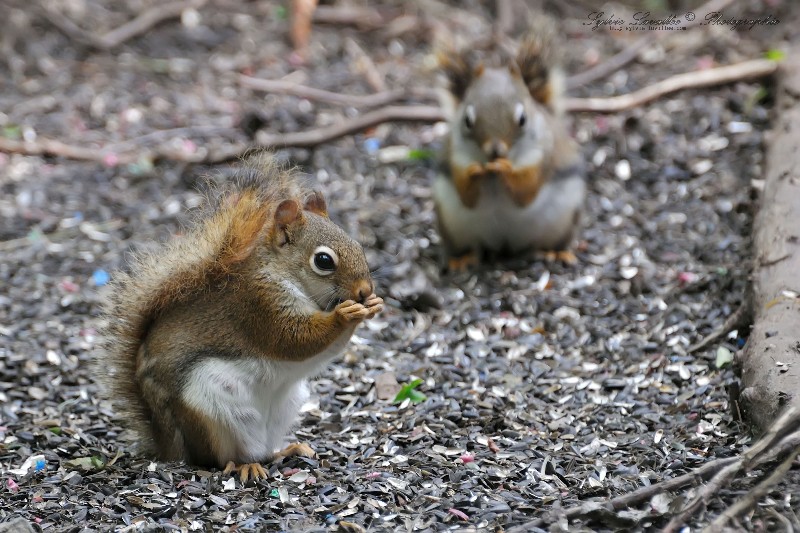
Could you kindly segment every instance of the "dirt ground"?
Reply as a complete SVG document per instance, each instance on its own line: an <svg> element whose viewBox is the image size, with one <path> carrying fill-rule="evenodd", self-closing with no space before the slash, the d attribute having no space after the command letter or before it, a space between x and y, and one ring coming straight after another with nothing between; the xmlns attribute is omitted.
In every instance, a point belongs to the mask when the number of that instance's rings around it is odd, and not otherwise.
<svg viewBox="0 0 800 533"><path fill-rule="evenodd" d="M358 332L344 358L313 382L313 396L290 439L311 442L320 459L290 459L270 466L270 479L243 487L220 473L136 457L122 426L89 377L88 364L99 343L100 307L108 277L126 266L129 251L149 247L180 231L202 199L204 175L223 180L235 163L209 166L146 160L120 166L0 152L0 522L21 516L44 531L122 530L359 530L437 531L449 529L501 530L591 498L606 498L679 475L716 458L738 454L752 442L728 393L737 380L729 364L719 369L720 355L744 345L745 330L692 355L686 349L723 322L742 301L748 281L749 238L772 102L769 83L741 82L717 88L680 92L643 107L609 115L576 114L571 128L589 164L589 194L574 267L528 257L490 265L470 273L444 277L437 268L439 246L430 188L444 129L439 125L385 125L311 149L280 150L277 155L307 171L327 195L332 218L363 243L388 309ZM188 150L246 140L258 131L290 132L349 119L358 110L245 89L237 74L293 81L341 93L370 94L374 75L388 88L430 87L433 83L431 38L436 21L466 40L487 34L493 15L484 2L370 2L392 17L402 11L420 23L367 29L344 25L314 25L308 65L291 66L285 6L266 1L218 0L103 53L86 47L53 28L37 7L13 0L0 23L0 122L3 137L48 138L88 147L134 139ZM781 24L749 30L715 26L654 40L630 66L569 93L576 97L621 95L676 73L754 58L792 38L790 3L770 2L730 13L775 14ZM626 47L631 38L585 27L589 7L544 2L563 25L565 69L574 74ZM686 496L675 493L611 518L583 517L570 523L552 518L551 530L657 529ZM59 0L52 8L99 35L156 2L132 0L113 5L89 0ZM736 526L752 531L772 530L798 510L800 471L796 470ZM401 384L421 377L424 403L396 405L378 398L375 384L391 372ZM764 474L758 471L720 492L692 520L692 527L705 524ZM192 128L172 138L141 136L171 128ZM416 157L396 158L407 147Z"/></svg>

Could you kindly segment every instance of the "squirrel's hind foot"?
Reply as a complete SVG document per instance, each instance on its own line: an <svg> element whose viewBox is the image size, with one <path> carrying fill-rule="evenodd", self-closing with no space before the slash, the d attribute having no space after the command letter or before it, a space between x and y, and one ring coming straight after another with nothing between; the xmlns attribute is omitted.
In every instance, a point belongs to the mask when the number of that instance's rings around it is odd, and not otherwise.
<svg viewBox="0 0 800 533"><path fill-rule="evenodd" d="M298 456L302 457L315 458L317 453L306 443L291 443L282 450L275 454L275 458L294 457Z"/></svg>
<svg viewBox="0 0 800 533"><path fill-rule="evenodd" d="M559 261L567 265L574 265L578 262L578 258L572 251L568 250L561 250L557 251L547 251L543 252L545 261L554 262Z"/></svg>
<svg viewBox="0 0 800 533"><path fill-rule="evenodd" d="M229 461L226 465L223 471L223 475L228 475L234 472L239 472L241 484L245 485L249 479L257 480L261 479L265 479L269 476L261 464L257 463L245 463L237 466L233 461Z"/></svg>
<svg viewBox="0 0 800 533"><path fill-rule="evenodd" d="M456 257L452 257L448 259L448 271L452 273L465 272L471 268L479 264L479 258L478 254L474 252L472 252Z"/></svg>

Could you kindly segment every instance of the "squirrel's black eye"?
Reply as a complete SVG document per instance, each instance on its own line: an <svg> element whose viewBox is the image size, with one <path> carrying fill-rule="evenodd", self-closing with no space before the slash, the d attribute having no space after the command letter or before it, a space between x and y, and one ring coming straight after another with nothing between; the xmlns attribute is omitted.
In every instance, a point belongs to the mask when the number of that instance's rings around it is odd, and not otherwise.
<svg viewBox="0 0 800 533"><path fill-rule="evenodd" d="M476 119L476 114L474 106L470 105L465 108L464 124L467 129L471 129L474 127Z"/></svg>
<svg viewBox="0 0 800 533"><path fill-rule="evenodd" d="M338 258L337 254L331 249L326 246L319 246L312 255L309 262L313 270L318 274L324 276L332 274L337 269Z"/></svg>
<svg viewBox="0 0 800 533"><path fill-rule="evenodd" d="M526 123L527 118L526 116L524 107L522 103L518 103L515 108L515 119L519 127L524 127Z"/></svg>
<svg viewBox="0 0 800 533"><path fill-rule="evenodd" d="M314 260L314 264L321 270L335 270L336 266L333 259L329 254L322 252L315 254Z"/></svg>

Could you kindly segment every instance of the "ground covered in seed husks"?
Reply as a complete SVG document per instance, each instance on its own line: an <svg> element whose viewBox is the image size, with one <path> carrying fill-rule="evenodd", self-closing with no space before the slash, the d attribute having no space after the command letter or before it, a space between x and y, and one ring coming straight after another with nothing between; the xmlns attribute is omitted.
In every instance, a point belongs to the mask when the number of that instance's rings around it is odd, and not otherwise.
<svg viewBox="0 0 800 533"><path fill-rule="evenodd" d="M575 114L571 127L588 160L590 190L574 267L527 257L452 276L439 275L439 245L429 184L436 171L429 154L442 146L442 124L387 124L310 149L280 150L277 155L307 171L326 194L333 219L363 243L388 308L358 331L345 356L313 382L313 401L305 406L292 438L312 444L319 459L294 458L269 466L269 479L243 487L230 476L177 464L156 463L133 454L124 429L89 377L88 364L99 342L100 305L109 275L126 265L127 254L178 233L202 198L203 175L224 179L232 164L208 166L142 159L129 164L79 162L67 158L0 154L0 523L19 516L44 531L110 530L328 530L498 530L541 518L544 529L657 529L687 494L669 492L628 511L565 519L557 511L593 498L605 499L680 475L713 459L738 454L752 442L728 393L737 380L729 361L744 342L742 330L694 354L687 348L724 322L743 300L748 281L749 239L770 116L770 86L753 81L670 95L648 105L608 115ZM493 15L481 2L372 2L388 20L385 25L314 24L307 66L292 67L285 7L266 1L219 0L186 12L109 51L97 51L58 31L36 5L11 0L1 22L0 119L4 137L48 138L89 148L134 139L145 148L157 145L190 151L246 140L259 131L292 132L351 119L359 110L290 96L268 95L240 86L239 73L354 94L431 85L431 38L445 30L468 39L487 34ZM606 96L630 92L673 74L760 57L791 34L785 5L758 8L783 20L776 26L734 30L723 26L699 28L653 40L634 63L570 92L572 96ZM544 2L563 25L567 70L575 74L626 47L632 39L582 25L592 8ZM93 0L61 0L47 3L86 30L102 35L157 2L131 0L114 6ZM738 525L754 532L784 526L800 496L800 472L795 470ZM760 470L716 494L689 522L704 525L765 473ZM419 378L424 402L392 404L397 387ZM141 137L168 128L189 128L169 135Z"/></svg>

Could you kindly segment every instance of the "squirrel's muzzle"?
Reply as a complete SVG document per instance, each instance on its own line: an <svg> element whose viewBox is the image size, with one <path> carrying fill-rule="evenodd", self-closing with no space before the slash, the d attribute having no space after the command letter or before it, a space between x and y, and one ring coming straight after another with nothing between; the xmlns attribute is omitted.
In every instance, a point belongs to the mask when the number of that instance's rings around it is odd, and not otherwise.
<svg viewBox="0 0 800 533"><path fill-rule="evenodd" d="M371 281L367 279L361 279L356 281L353 285L351 289L352 298L356 301L360 303L364 303L367 299L373 292L373 285Z"/></svg>
<svg viewBox="0 0 800 533"><path fill-rule="evenodd" d="M498 159L507 157L508 153L508 144L502 140L489 140L483 144L482 148L489 161L493 161Z"/></svg>

